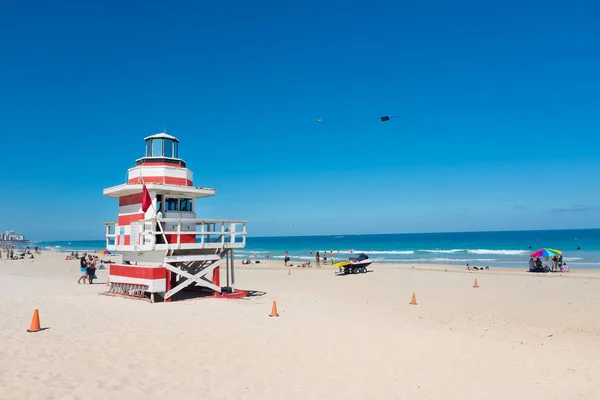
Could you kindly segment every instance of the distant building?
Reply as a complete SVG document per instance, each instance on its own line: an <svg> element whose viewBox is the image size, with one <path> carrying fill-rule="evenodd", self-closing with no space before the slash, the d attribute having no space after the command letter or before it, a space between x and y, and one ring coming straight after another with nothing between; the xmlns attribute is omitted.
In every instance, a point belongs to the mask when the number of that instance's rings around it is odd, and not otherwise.
<svg viewBox="0 0 600 400"><path fill-rule="evenodd" d="M15 231L6 231L5 233L1 233L0 236L0 241L9 242L21 242L26 241L26 240L23 234L19 234L14 232Z"/></svg>

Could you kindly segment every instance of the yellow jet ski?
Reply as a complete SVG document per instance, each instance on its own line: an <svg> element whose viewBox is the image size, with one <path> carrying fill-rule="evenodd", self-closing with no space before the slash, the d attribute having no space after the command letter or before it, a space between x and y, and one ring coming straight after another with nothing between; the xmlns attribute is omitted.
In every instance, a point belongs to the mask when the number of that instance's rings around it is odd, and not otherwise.
<svg viewBox="0 0 600 400"><path fill-rule="evenodd" d="M332 265L339 268L339 273L344 274L352 274L365 273L367 272L367 268L372 262L366 254L362 253L355 258L351 257L348 261L340 261Z"/></svg>

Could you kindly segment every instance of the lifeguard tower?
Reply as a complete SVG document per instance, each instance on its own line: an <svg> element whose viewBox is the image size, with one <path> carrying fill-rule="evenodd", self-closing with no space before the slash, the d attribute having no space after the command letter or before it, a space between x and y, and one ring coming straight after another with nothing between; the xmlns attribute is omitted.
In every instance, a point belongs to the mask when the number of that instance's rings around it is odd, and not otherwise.
<svg viewBox="0 0 600 400"><path fill-rule="evenodd" d="M246 221L197 219L195 200L200 198L214 196L216 190L193 186L193 175L179 155L179 140L166 133L159 133L145 138L145 156L136 160L136 166L128 170L127 183L104 189L104 195L119 200L118 222L106 223L106 246L108 250L122 253L123 260L122 264L111 264L109 270L110 287L107 294L134 296L148 298L153 302L157 300L171 301L174 295L185 289L191 289L218 297L244 297L246 292L235 289L233 249L246 247ZM225 272L226 286L221 286L221 269Z"/></svg>

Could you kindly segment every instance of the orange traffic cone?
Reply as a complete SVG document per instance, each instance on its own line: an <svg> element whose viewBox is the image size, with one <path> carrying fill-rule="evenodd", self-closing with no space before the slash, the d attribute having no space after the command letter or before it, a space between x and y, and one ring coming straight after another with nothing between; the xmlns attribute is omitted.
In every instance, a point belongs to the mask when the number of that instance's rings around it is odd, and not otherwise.
<svg viewBox="0 0 600 400"><path fill-rule="evenodd" d="M291 275L291 269L288 269L288 274L286 275Z"/></svg>
<svg viewBox="0 0 600 400"><path fill-rule="evenodd" d="M413 292L412 298L410 304L413 305L417 305L416 298L415 292L414 294Z"/></svg>
<svg viewBox="0 0 600 400"><path fill-rule="evenodd" d="M37 332L41 330L40 324L39 315L38 309L35 309L33 315L30 327L31 328L26 331L28 332Z"/></svg>
<svg viewBox="0 0 600 400"><path fill-rule="evenodd" d="M479 288L478 281L476 278L474 281L474 283L473 287L475 288Z"/></svg>
<svg viewBox="0 0 600 400"><path fill-rule="evenodd" d="M271 314L268 316L273 317L279 317L279 315L277 311L276 301L273 301Z"/></svg>

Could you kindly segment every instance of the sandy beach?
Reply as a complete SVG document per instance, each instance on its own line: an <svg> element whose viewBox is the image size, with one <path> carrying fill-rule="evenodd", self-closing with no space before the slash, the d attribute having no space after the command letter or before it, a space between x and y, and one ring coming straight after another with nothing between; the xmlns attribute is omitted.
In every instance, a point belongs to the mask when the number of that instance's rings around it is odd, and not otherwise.
<svg viewBox="0 0 600 400"><path fill-rule="evenodd" d="M489 271L467 271L463 268L436 265L372 265L368 274L336 276L334 268L291 268L291 276L281 261L243 267L237 262L237 287L264 292L264 295L239 300L201 299L159 304L98 295L105 290L106 270L98 271L99 285L78 285L79 262L64 260L64 254L47 252L30 261L0 261L1 292L0 399L161 399L165 398L250 399L399 399L406 398L429 399L600 399L600 317L600 270L572 271L566 274L530 274L520 270L495 268ZM34 308L39 309L43 332L27 333ZM276 300L280 318L269 318L272 301ZM413 291L417 298L417 306L408 305ZM481 287L472 288L475 277Z"/></svg>

